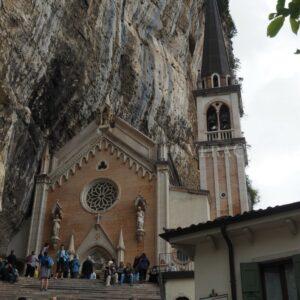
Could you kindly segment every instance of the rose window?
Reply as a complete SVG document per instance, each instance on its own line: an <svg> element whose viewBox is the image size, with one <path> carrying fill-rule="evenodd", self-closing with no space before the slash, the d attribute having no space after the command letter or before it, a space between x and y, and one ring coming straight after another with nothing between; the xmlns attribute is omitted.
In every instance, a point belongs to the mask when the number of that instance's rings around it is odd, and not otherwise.
<svg viewBox="0 0 300 300"><path fill-rule="evenodd" d="M95 213L99 213L105 211L111 207L116 201L118 197L118 189L115 183L109 180L105 179L101 179L96 181L89 186L86 191L85 196L82 202L83 206L89 211Z"/></svg>

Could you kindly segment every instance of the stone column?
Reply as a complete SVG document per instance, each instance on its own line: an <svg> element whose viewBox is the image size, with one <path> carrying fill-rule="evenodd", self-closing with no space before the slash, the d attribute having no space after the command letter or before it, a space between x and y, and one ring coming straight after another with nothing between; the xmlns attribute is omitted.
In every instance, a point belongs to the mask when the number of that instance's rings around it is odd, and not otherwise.
<svg viewBox="0 0 300 300"><path fill-rule="evenodd" d="M200 188L204 190L207 190L207 174L206 170L207 166L206 165L206 161L207 151L206 151L202 148L201 147L198 151L199 157L199 161L200 179Z"/></svg>
<svg viewBox="0 0 300 300"><path fill-rule="evenodd" d="M241 209L241 213L246 212L244 211L249 211L249 205L247 189L246 183L245 164L246 166L245 159L245 151L243 147L244 146L237 146L237 148L235 151L236 156L237 160L238 175L239 187L239 192Z"/></svg>
<svg viewBox="0 0 300 300"><path fill-rule="evenodd" d="M213 162L214 180L215 193L216 209L216 216L219 217L220 217L221 213L220 192L219 181L218 162L218 149L213 148L212 151Z"/></svg>
<svg viewBox="0 0 300 300"><path fill-rule="evenodd" d="M50 186L50 180L47 174L49 170L50 163L50 159L49 148L47 144L43 153L41 169L41 174L36 177L35 189L34 194L34 201L32 214L28 241L27 250L27 256L33 251L37 253L41 252L42 244L42 236L44 228L45 213L47 200L48 190Z"/></svg>
<svg viewBox="0 0 300 300"><path fill-rule="evenodd" d="M156 247L157 253L157 261L159 264L159 253L166 253L170 252L170 245L158 236L159 234L164 232L163 228L169 228L170 223L169 220L169 167L167 162L161 162L157 164L157 249Z"/></svg>
<svg viewBox="0 0 300 300"><path fill-rule="evenodd" d="M227 194L229 213L229 215L233 216L233 209L232 196L231 181L230 170L231 172L230 155L230 151L227 149L225 149L225 164L226 178Z"/></svg>
<svg viewBox="0 0 300 300"><path fill-rule="evenodd" d="M33 210L31 220L29 236L27 250L27 255L29 255L31 251L36 251L34 252L39 253L42 247L42 236L44 227L44 223L46 206L47 197L50 181L47 175L39 175L36 179Z"/></svg>

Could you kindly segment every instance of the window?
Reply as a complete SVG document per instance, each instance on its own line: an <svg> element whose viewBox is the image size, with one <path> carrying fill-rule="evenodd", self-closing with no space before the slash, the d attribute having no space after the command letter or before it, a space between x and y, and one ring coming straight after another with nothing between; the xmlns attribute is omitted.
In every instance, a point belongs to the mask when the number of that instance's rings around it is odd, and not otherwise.
<svg viewBox="0 0 300 300"><path fill-rule="evenodd" d="M293 265L291 261L283 261L269 264L265 264L261 266L262 272L263 289L264 295L265 300L283 300L287 299L290 300L294 300L298 299L297 297L297 293L294 274Z"/></svg>
<svg viewBox="0 0 300 300"><path fill-rule="evenodd" d="M100 171L102 171L108 168L108 165L105 161L101 161L97 166L97 170Z"/></svg>
<svg viewBox="0 0 300 300"><path fill-rule="evenodd" d="M258 263L242 263L240 264L243 299L279 300L294 300L298 299L297 289L300 292L300 255L296 255L291 258L272 262Z"/></svg>
<svg viewBox="0 0 300 300"><path fill-rule="evenodd" d="M84 208L90 212L95 213L99 213L107 210L112 207L115 202L117 201L118 197L118 189L116 184L110 180L106 179L98 179L90 184L83 192L81 199L81 202Z"/></svg>
<svg viewBox="0 0 300 300"><path fill-rule="evenodd" d="M216 88L220 86L220 80L219 75L215 74L212 76L212 87L215 88Z"/></svg>
<svg viewBox="0 0 300 300"><path fill-rule="evenodd" d="M224 104L218 102L213 104L208 108L207 113L207 131L213 131L226 130L230 130L231 128L230 111L228 106Z"/></svg>
<svg viewBox="0 0 300 300"><path fill-rule="evenodd" d="M189 298L185 297L177 297L176 300L189 300Z"/></svg>
<svg viewBox="0 0 300 300"><path fill-rule="evenodd" d="M220 129L221 130L229 130L231 128L230 119L230 114L228 106L223 104L220 109L219 113Z"/></svg>
<svg viewBox="0 0 300 300"><path fill-rule="evenodd" d="M207 131L217 131L218 129L218 120L217 111L215 107L214 106L210 106L207 112Z"/></svg>

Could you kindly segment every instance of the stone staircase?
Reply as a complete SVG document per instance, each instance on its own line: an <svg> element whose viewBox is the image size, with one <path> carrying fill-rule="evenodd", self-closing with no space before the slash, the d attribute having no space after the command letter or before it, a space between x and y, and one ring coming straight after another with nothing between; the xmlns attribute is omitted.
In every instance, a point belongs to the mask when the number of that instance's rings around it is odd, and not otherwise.
<svg viewBox="0 0 300 300"><path fill-rule="evenodd" d="M20 278L18 282L14 284L10 284L5 282L0 281L0 300L17 300L20 296L24 297L28 300L52 299L54 296L58 300L72 299L81 300L106 299L109 300L129 299L140 300L161 300L159 286L150 283L136 284L132 286L125 284L121 286L117 285L109 287L105 287L102 281L98 280L72 279L50 279L48 291L40 291L40 281L36 279L26 278Z"/></svg>

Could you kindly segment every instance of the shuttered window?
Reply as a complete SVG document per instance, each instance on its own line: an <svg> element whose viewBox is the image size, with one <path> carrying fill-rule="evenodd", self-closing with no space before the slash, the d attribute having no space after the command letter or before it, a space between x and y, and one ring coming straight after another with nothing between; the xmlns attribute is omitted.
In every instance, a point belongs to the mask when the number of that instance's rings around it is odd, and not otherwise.
<svg viewBox="0 0 300 300"><path fill-rule="evenodd" d="M263 300L262 284L260 272L260 268L258 263L243 263L240 265L241 271L241 278L242 288L243 300Z"/></svg>
<svg viewBox="0 0 300 300"><path fill-rule="evenodd" d="M241 263L241 277L243 300L300 300L300 255L296 255L291 259L286 259L286 260L263 263Z"/></svg>
<svg viewBox="0 0 300 300"><path fill-rule="evenodd" d="M293 263L294 271L295 282L298 295L298 299L300 299L300 255L294 255L292 259Z"/></svg>

